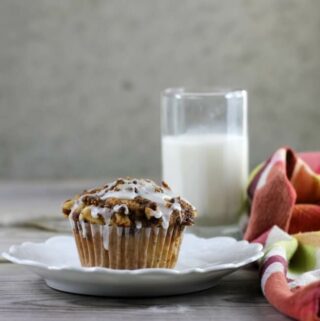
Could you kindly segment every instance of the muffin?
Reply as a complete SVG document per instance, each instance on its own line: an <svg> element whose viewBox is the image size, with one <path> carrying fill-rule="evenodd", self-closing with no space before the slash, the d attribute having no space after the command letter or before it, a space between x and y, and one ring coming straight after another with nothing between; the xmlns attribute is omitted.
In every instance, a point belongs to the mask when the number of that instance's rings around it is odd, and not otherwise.
<svg viewBox="0 0 320 321"><path fill-rule="evenodd" d="M173 193L168 185L164 181L160 186L148 179L141 179L121 178L111 183L95 189L87 190L70 200L65 201L63 205L63 213L70 221L80 260L82 266L87 267L97 266L118 269L159 268L173 268L177 261L183 234L185 227L193 224L196 214L196 210L189 202Z"/></svg>

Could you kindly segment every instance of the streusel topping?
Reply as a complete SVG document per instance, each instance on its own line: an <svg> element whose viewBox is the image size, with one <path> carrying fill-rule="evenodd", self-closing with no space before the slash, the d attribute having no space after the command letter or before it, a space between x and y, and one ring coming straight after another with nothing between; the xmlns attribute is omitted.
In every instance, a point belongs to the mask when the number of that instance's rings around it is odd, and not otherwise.
<svg viewBox="0 0 320 321"><path fill-rule="evenodd" d="M106 225L114 225L124 227L131 227L133 226L138 228L152 226L161 226L166 228L171 224L192 225L197 214L195 208L187 201L181 197L174 194L166 183L162 182L161 187L150 179L120 178L115 181L102 187L85 191L71 200L67 200L63 205L63 213L71 219L75 221L81 221Z"/></svg>

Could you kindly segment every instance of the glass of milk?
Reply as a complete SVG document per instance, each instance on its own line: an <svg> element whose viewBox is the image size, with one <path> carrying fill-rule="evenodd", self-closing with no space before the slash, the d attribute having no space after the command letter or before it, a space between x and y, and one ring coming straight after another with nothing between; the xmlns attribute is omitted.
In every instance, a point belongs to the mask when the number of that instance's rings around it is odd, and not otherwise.
<svg viewBox="0 0 320 321"><path fill-rule="evenodd" d="M172 88L164 91L162 98L162 162L163 178L172 188L176 192L191 202L197 209L199 215L197 221L198 225L211 226L231 225L238 222L244 199L245 188L248 175L248 144L247 121L247 92L243 90L215 90L210 92L204 91L194 91L183 88Z"/></svg>

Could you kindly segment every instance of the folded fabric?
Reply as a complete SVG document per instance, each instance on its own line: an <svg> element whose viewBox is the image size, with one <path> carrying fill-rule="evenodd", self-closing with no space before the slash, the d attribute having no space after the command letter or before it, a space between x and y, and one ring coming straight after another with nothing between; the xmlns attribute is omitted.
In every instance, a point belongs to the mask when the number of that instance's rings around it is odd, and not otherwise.
<svg viewBox="0 0 320 321"><path fill-rule="evenodd" d="M305 153L300 157L290 149L286 148L281 148L274 153L270 159L253 171L248 188L248 197L251 204L249 223L244 238L251 241L269 229L274 225L278 226L291 234L301 232L320 230L320 177L315 171L320 172L320 153ZM309 161L310 165L306 163L303 159Z"/></svg>
<svg viewBox="0 0 320 321"><path fill-rule="evenodd" d="M319 246L320 232L311 232L298 234L291 236L277 227L273 227L269 232L265 234L264 240L260 239L265 248L265 254L261 264L261 286L264 294L270 303L281 312L293 318L304 321L315 320L320 320L319 315L320 283L320 250Z"/></svg>
<svg viewBox="0 0 320 321"><path fill-rule="evenodd" d="M250 241L259 242L265 246L265 255L262 261L261 270L261 281L262 289L268 301L276 308L285 314L299 320L319 320L320 288L320 263L320 232L312 232L320 230L320 175L320 153L311 153L297 154L289 148L281 148L275 152L269 160L257 167L253 172L250 179L248 189L248 198L251 209L247 228L245 232L244 238Z"/></svg>

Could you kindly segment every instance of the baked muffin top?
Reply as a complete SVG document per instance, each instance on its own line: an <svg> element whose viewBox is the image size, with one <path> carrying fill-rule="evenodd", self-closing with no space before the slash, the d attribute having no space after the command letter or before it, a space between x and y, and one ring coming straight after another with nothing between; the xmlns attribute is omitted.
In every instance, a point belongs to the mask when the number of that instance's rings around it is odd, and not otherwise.
<svg viewBox="0 0 320 321"><path fill-rule="evenodd" d="M62 210L64 214L74 221L82 221L97 224L110 225L114 225L122 227L139 227L161 226L166 229L171 224L188 225L192 225L197 214L196 209L187 201L181 197L174 194L168 185L164 181L160 186L150 179L120 178L115 181L98 188L87 190L71 199L64 202Z"/></svg>

